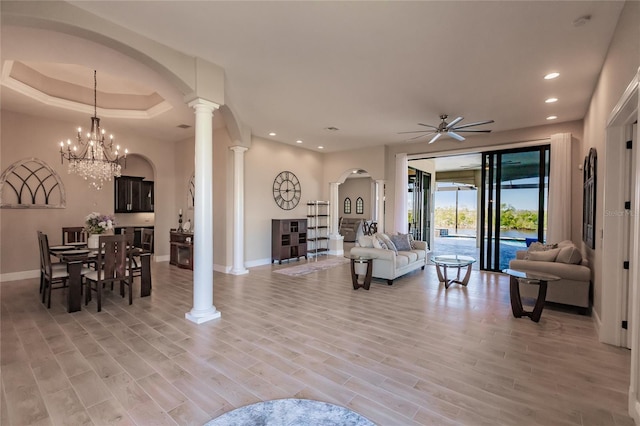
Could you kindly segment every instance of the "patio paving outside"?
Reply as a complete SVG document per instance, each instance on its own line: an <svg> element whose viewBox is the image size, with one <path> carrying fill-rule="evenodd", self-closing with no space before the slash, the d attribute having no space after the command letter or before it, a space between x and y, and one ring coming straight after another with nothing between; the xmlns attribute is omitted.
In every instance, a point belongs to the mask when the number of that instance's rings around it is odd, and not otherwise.
<svg viewBox="0 0 640 426"><path fill-rule="evenodd" d="M475 271L480 269L479 261L480 255L479 247L476 247L476 238L464 236L444 236L442 237L436 237L434 242L431 246L430 258L434 256L443 255L452 255L450 254L470 256L478 260L471 266ZM509 261L516 257L516 251L526 249L526 245L524 241L512 240L502 240L500 246L500 270L508 268Z"/></svg>

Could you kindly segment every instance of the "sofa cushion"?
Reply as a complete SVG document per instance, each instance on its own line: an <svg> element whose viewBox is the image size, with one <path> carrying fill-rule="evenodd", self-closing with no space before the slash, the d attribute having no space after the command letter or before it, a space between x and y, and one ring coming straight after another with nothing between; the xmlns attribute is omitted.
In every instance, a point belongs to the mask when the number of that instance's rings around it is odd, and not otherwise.
<svg viewBox="0 0 640 426"><path fill-rule="evenodd" d="M568 245L561 247L559 252L555 260L557 262L571 264L580 264L582 260L582 255L578 248L573 245Z"/></svg>
<svg viewBox="0 0 640 426"><path fill-rule="evenodd" d="M391 235L390 238L394 245L398 251L398 252L403 251L409 251L411 250L411 246L408 234L399 234L397 235Z"/></svg>
<svg viewBox="0 0 640 426"><path fill-rule="evenodd" d="M360 246L361 247L368 248L372 248L374 247L373 236L362 235L358 238L358 242Z"/></svg>
<svg viewBox="0 0 640 426"><path fill-rule="evenodd" d="M404 256L408 258L409 263L414 262L417 260L418 260L418 254L411 251L398 251L398 256Z"/></svg>
<svg viewBox="0 0 640 426"><path fill-rule="evenodd" d="M427 252L424 250L419 249L415 249L411 252L416 254L418 260L424 260L426 257Z"/></svg>
<svg viewBox="0 0 640 426"><path fill-rule="evenodd" d="M395 256L395 268L397 269L406 266L410 263L409 260L410 259L406 256L398 255L400 256Z"/></svg>
<svg viewBox="0 0 640 426"><path fill-rule="evenodd" d="M557 247L556 249L545 250L541 251L535 251L529 252L525 258L526 260L537 261L554 262L560 251Z"/></svg>

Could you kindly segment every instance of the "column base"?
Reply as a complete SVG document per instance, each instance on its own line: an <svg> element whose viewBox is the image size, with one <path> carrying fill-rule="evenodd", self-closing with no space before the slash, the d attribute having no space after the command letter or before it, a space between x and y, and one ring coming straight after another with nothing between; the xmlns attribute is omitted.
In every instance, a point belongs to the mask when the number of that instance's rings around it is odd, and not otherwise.
<svg viewBox="0 0 640 426"><path fill-rule="evenodd" d="M221 312L217 311L215 307L209 309L204 311L197 311L194 309L184 315L186 319L197 324L201 324L208 321L221 318Z"/></svg>
<svg viewBox="0 0 640 426"><path fill-rule="evenodd" d="M333 255L340 256L344 254L343 242L344 238L342 235L336 234L331 234L329 237L329 254Z"/></svg>
<svg viewBox="0 0 640 426"><path fill-rule="evenodd" d="M245 268L241 269L235 270L237 269L232 269L229 273L233 275L244 275L249 273L249 270Z"/></svg>

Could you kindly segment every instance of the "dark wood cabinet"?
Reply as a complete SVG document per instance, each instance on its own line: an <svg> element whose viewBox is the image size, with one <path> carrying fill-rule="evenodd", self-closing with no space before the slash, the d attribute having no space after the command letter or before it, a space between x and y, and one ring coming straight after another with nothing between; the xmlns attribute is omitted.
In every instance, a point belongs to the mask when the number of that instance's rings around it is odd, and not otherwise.
<svg viewBox="0 0 640 426"><path fill-rule="evenodd" d="M144 181L143 177L124 176L115 179L114 188L114 209L116 213L143 212L154 212L154 183L151 181Z"/></svg>
<svg viewBox="0 0 640 426"><path fill-rule="evenodd" d="M280 264L284 260L302 257L307 257L307 219L272 219L272 263L277 260Z"/></svg>
<svg viewBox="0 0 640 426"><path fill-rule="evenodd" d="M181 232L171 230L170 233L170 264L175 265L181 268L193 270L193 233Z"/></svg>

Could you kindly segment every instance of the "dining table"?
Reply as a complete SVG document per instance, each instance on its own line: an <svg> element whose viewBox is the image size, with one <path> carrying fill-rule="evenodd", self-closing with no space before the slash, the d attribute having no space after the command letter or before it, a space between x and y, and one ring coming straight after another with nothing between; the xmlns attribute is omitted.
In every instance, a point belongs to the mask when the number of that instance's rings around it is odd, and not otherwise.
<svg viewBox="0 0 640 426"><path fill-rule="evenodd" d="M76 312L81 310L82 277L82 266L87 263L90 264L96 262L98 255L98 249L87 249L85 245L72 243L61 246L53 246L49 248L50 254L66 264L69 277L68 281L67 302L67 310L69 313ZM131 250L131 256L139 257L140 261L140 274L141 280L140 293L140 297L146 297L151 295L152 280L151 279L151 252L137 247Z"/></svg>

